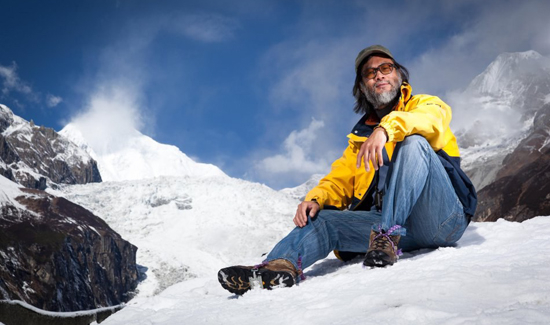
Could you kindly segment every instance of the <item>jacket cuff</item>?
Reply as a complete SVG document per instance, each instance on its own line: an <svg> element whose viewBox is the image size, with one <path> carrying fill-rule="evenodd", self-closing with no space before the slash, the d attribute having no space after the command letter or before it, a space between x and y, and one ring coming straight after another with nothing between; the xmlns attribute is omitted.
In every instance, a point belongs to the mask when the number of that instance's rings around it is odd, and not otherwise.
<svg viewBox="0 0 550 325"><path fill-rule="evenodd" d="M323 209L324 205L322 201L318 196L311 196L311 197L306 195L306 197L304 201L307 201L316 202L319 206L321 210Z"/></svg>
<svg viewBox="0 0 550 325"><path fill-rule="evenodd" d="M395 138L395 132L393 131L389 122L381 122L377 127L377 128L379 127L383 128L386 132L388 138L387 142L394 142Z"/></svg>

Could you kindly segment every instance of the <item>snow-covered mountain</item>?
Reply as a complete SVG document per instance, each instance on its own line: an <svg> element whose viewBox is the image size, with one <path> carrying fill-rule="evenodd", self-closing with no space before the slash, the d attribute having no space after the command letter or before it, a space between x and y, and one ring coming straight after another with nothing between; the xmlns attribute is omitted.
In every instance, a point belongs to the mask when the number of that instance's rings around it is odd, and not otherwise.
<svg viewBox="0 0 550 325"><path fill-rule="evenodd" d="M453 108L453 121L451 125L456 132L462 152L463 160L463 168L468 171L477 189L481 189L494 181L505 157L517 147L521 140L527 137L532 130L534 115L550 98L550 59L534 51L514 53L504 53L500 55L479 75L472 81L465 91L458 93L451 94L449 101Z"/></svg>
<svg viewBox="0 0 550 325"><path fill-rule="evenodd" d="M320 174L314 174L305 182L297 187L280 189L280 192L284 193L300 201L303 201L308 192L313 188L319 184L319 181L326 175Z"/></svg>
<svg viewBox="0 0 550 325"><path fill-rule="evenodd" d="M550 214L550 206L546 203L550 190L545 184L549 183L548 163L550 157L550 59L533 51L516 53L505 53L500 55L490 64L486 70L474 79L465 91L450 95L450 101L454 113L452 126L456 132L463 159L462 166L474 183L478 191L479 204L476 215L477 220L494 220L501 218L520 221L542 214Z"/></svg>
<svg viewBox="0 0 550 325"><path fill-rule="evenodd" d="M195 162L175 146L158 143L151 138L135 130L121 138L113 138L101 143L95 143L95 148L86 138L86 128L76 123L69 123L60 132L87 152L98 162L98 167L103 180L109 181L135 180L163 176L184 176L197 177L226 176L219 168L213 165Z"/></svg>

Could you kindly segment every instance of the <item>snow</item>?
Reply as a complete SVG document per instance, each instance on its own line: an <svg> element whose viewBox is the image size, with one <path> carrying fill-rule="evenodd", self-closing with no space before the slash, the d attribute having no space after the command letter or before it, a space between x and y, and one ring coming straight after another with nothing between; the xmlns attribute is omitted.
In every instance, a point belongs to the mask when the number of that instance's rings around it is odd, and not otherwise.
<svg viewBox="0 0 550 325"><path fill-rule="evenodd" d="M296 187L292 188L285 188L280 190L280 192L284 193L300 201L303 201L308 192L314 187L318 185L320 180L326 175L320 174L314 174L304 183Z"/></svg>
<svg viewBox="0 0 550 325"><path fill-rule="evenodd" d="M203 276L230 263L238 263L243 258L254 262L270 249L272 244L281 238L293 228L287 216L294 214L298 200L263 185L229 177L165 177L150 179L65 186L58 191L47 189L54 195L62 196L84 207L103 219L125 239L138 247L137 263L147 269L147 278L138 288L141 295L153 295L177 282Z"/></svg>
<svg viewBox="0 0 550 325"><path fill-rule="evenodd" d="M0 176L0 207L7 205L15 206L21 209L26 209L22 205L15 200L15 198L24 194L20 189L21 186L14 182L1 175Z"/></svg>
<svg viewBox="0 0 550 325"><path fill-rule="evenodd" d="M500 54L488 67L485 71L474 79L468 88L471 90L481 93L502 94L512 90L520 90L522 81L518 82L518 74L523 74L534 71L538 69L539 62L545 58L537 52L531 50L526 52L504 53Z"/></svg>
<svg viewBox="0 0 550 325"><path fill-rule="evenodd" d="M122 138L109 138L104 142L94 141L95 147L89 144L82 130L83 126L77 123L71 123L66 126L59 133L68 138L86 152L97 161L100 173L104 181L113 181L134 180L164 176L190 176L197 177L226 176L219 168L213 165L195 162L175 146L159 143L136 130L132 130Z"/></svg>
<svg viewBox="0 0 550 325"><path fill-rule="evenodd" d="M451 126L456 135L463 159L462 164L463 169L469 174L478 191L494 181L505 157L514 150L521 141L532 132L533 120L536 111L540 109L547 101L550 91L550 75L549 62L550 58L542 56L534 51L515 53L504 53L498 56L485 70L472 81L465 91L447 93L448 101L453 109L453 118Z"/></svg>
<svg viewBox="0 0 550 325"><path fill-rule="evenodd" d="M492 324L547 323L550 316L550 283L547 278L550 261L550 246L542 244L550 240L550 217L538 217L521 223L516 223L500 220L494 223L472 223L456 247L420 251L406 254L393 266L380 269L363 268L360 259L347 263L340 262L332 256L315 264L305 272L307 279L293 288L251 291L239 298L222 289L216 278L216 268L204 276L178 283L153 297L136 297L125 308L107 319L103 324L243 324L363 324L367 323L398 324ZM223 239L229 244L236 240L237 236L228 236ZM270 233L269 226L262 231ZM256 245L251 240L248 245Z"/></svg>
<svg viewBox="0 0 550 325"><path fill-rule="evenodd" d="M305 270L306 280L295 287L251 292L238 297L222 289L217 280L217 271L225 266L239 264L250 265L259 263L270 249L293 228L292 219L298 200L262 185L228 177L197 178L187 177L160 177L155 179L66 186L58 193L82 205L103 218L126 239L138 247L137 262L148 276L139 286L137 296L122 310L108 318L103 324L265 324L344 324L377 323L407 324L411 323L438 324L488 323L493 324L545 323L550 315L550 283L546 280L550 261L550 246L544 245L550 238L550 217L538 217L519 224L501 220L494 223L472 223L456 247L407 253L393 266L382 269L364 269L360 258L348 263L341 262L332 255ZM175 204L179 201L188 202L183 210Z"/></svg>
<svg viewBox="0 0 550 325"><path fill-rule="evenodd" d="M535 111L540 109L545 102L550 91L550 72L548 68L550 58L544 57L533 51L516 53L504 53L498 56L496 60L490 64L484 72L477 76L463 92L453 92L448 94L448 100L453 108L453 119L451 125L459 139L461 147L469 147L475 145L483 145L518 137L524 135L519 130L525 120L531 118Z"/></svg>

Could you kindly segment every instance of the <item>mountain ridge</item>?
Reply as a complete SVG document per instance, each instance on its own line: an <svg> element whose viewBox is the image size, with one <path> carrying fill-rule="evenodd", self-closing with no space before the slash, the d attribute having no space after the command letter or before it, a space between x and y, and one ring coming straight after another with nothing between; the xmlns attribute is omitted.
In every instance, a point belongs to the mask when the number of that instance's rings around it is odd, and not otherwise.
<svg viewBox="0 0 550 325"><path fill-rule="evenodd" d="M44 190L48 186L56 186L56 184L71 184L93 182L102 182L95 160L70 141L50 128L36 126L33 122L29 122L14 114L7 106L0 104L0 174L26 187Z"/></svg>
<svg viewBox="0 0 550 325"><path fill-rule="evenodd" d="M77 123L69 123L59 132L75 143L98 161L98 167L104 180L109 181L135 180L163 176L186 176L195 177L228 176L220 169L214 165L195 162L175 146L160 143L134 129L125 139L109 139L107 143L103 143L104 147L100 148L94 148L87 139L82 127ZM114 146L112 142L117 142Z"/></svg>

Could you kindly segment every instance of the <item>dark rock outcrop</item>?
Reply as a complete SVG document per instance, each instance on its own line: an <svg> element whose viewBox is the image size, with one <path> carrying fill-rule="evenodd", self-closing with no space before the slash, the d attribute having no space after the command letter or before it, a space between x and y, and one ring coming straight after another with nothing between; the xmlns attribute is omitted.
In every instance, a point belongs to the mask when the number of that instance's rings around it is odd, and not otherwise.
<svg viewBox="0 0 550 325"><path fill-rule="evenodd" d="M101 182L101 177L96 162L90 156L67 139L50 128L36 126L32 121L28 122L15 115L5 105L0 105L0 174L7 178L28 188L45 189L48 183L61 184L83 184L91 182Z"/></svg>
<svg viewBox="0 0 550 325"><path fill-rule="evenodd" d="M479 204L474 221L496 221L499 217L512 221L523 221L538 216L550 215L550 105L548 104L536 113L532 131L526 138L522 140L516 149L504 159L503 166L499 171L495 181L478 192Z"/></svg>
<svg viewBox="0 0 550 325"><path fill-rule="evenodd" d="M138 283L138 273L136 265L136 247L124 240L103 221L87 210L63 198L53 196L42 191L30 189L22 189L24 194L14 198L21 205L5 203L0 204L0 298L24 301L38 308L50 311L72 311L94 309L100 307L117 305L129 300Z"/></svg>

